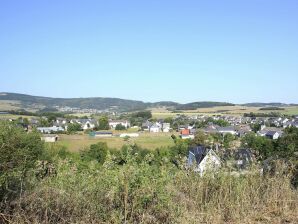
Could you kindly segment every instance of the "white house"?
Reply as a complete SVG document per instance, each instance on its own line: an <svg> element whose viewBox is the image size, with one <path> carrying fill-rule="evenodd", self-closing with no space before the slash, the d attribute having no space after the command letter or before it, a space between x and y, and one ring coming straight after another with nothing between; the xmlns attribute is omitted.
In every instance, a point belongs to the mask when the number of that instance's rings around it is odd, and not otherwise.
<svg viewBox="0 0 298 224"><path fill-rule="evenodd" d="M84 123L82 125L83 130L86 130L95 128L95 127L97 124L97 122L93 120L89 120Z"/></svg>
<svg viewBox="0 0 298 224"><path fill-rule="evenodd" d="M281 129L275 128L266 128L258 132L258 135L261 136L269 138L275 140L282 136L283 132Z"/></svg>
<svg viewBox="0 0 298 224"><path fill-rule="evenodd" d="M156 123L152 125L149 129L150 132L155 133L161 132L162 128L162 124L161 124L157 122Z"/></svg>
<svg viewBox="0 0 298 224"><path fill-rule="evenodd" d="M60 125L65 125L67 122L67 120L63 118L57 118L55 122Z"/></svg>
<svg viewBox="0 0 298 224"><path fill-rule="evenodd" d="M275 131L268 131L265 136L268 138L275 140L279 138L281 135L279 132Z"/></svg>
<svg viewBox="0 0 298 224"><path fill-rule="evenodd" d="M115 129L117 125L121 125L125 127L126 129L130 127L130 122L126 120L116 120L112 121L109 121L109 126L113 129Z"/></svg>
<svg viewBox="0 0 298 224"><path fill-rule="evenodd" d="M69 122L72 123L76 123L80 124L82 129L85 130L91 129L95 128L97 124L97 120L95 119L73 119Z"/></svg>
<svg viewBox="0 0 298 224"><path fill-rule="evenodd" d="M164 123L163 122L162 127L163 132L167 133L171 131L170 123Z"/></svg>
<svg viewBox="0 0 298 224"><path fill-rule="evenodd" d="M221 167L221 161L220 159L215 152L211 149L207 149L203 146L197 146L189 151L188 164L189 167L194 167L194 172L199 172L202 177L204 173L211 171L215 171Z"/></svg>
<svg viewBox="0 0 298 224"><path fill-rule="evenodd" d="M54 132L58 132L61 131L61 132L65 131L64 128L55 126L51 127L38 127L37 130L42 133L49 134Z"/></svg>

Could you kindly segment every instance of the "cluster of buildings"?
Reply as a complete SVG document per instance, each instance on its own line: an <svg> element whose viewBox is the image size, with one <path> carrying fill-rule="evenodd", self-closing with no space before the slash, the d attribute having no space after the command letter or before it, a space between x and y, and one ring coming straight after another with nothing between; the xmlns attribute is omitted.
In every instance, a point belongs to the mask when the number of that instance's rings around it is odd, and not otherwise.
<svg viewBox="0 0 298 224"><path fill-rule="evenodd" d="M66 113L72 113L89 114L96 114L104 112L102 110L94 109L85 109L74 107L63 107L55 106L54 109L55 107L58 111Z"/></svg>
<svg viewBox="0 0 298 224"><path fill-rule="evenodd" d="M85 131L86 130L91 130L95 129L98 125L98 120L94 119L70 119L70 120L63 118L58 118L53 122L51 127L42 127L39 120L34 118L32 118L29 125L33 127L37 127L37 131L38 130L42 133L48 134L58 132L62 132L67 131L69 124L78 124L81 126L81 130ZM110 129L115 129L117 125L121 125L125 127L125 129L129 128L130 126L130 122L126 120L119 120L115 121L111 120L110 119L109 124Z"/></svg>
<svg viewBox="0 0 298 224"><path fill-rule="evenodd" d="M142 124L142 130L151 132L152 133L164 132L167 133L171 131L172 131L172 129L170 123L165 123L161 121L153 122L147 121L143 123Z"/></svg>
<svg viewBox="0 0 298 224"><path fill-rule="evenodd" d="M261 128L257 132L258 136L263 136L272 139L277 139L283 135L284 128L291 127L298 127L298 117L289 118L283 117L246 117L224 116L215 116L211 118L215 121L223 120L230 125L223 127L213 123L217 122L209 122L205 128L196 128L195 125L196 121L203 122L207 121L211 117L205 116L193 116L187 117L183 116L183 120L185 121L186 125L179 125L178 130L182 139L193 139L197 132L201 131L207 134L213 133L214 134L218 133L223 135L227 134L231 134L236 136L241 137L254 130L250 127L257 125ZM179 119L179 117L175 119Z"/></svg>

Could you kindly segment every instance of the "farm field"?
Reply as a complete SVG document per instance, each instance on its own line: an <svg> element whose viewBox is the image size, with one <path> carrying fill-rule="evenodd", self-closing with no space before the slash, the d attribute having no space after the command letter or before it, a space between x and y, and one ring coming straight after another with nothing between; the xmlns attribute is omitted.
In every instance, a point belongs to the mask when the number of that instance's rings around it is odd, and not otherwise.
<svg viewBox="0 0 298 224"><path fill-rule="evenodd" d="M286 110L269 110L263 111L259 109L262 107L253 107L239 106L235 105L237 106L225 106L209 108L200 108L196 110L192 110L182 111L178 113L173 113L170 111L165 110L161 110L157 108L156 109L152 109L153 118L160 119L166 118L169 117L174 117L179 114L192 115L229 115L240 116L244 114L245 113L263 113L278 112L282 114L290 115L294 115L298 114L298 108L297 106L289 107L282 107Z"/></svg>
<svg viewBox="0 0 298 224"><path fill-rule="evenodd" d="M298 107L290 107L286 109L285 114L292 115L298 115Z"/></svg>
<svg viewBox="0 0 298 224"><path fill-rule="evenodd" d="M5 114L0 114L0 119L16 119L20 117L25 118L29 118L27 119L34 118L34 116L20 115Z"/></svg>
<svg viewBox="0 0 298 224"><path fill-rule="evenodd" d="M0 103L0 109L1 111L12 110L16 110L20 109L20 105L19 101L5 100L1 100Z"/></svg>
<svg viewBox="0 0 298 224"><path fill-rule="evenodd" d="M103 138L98 138L90 137L86 134L66 135L59 135L60 139L57 144L65 146L72 152L77 152L85 148L90 146L91 144L95 144L98 142L106 142L109 147L119 149L124 145L129 143L130 145L135 143L141 146L142 148L153 149L160 147L170 146L174 145L171 135L173 133L140 133L140 136L137 138L130 138L128 142L124 141L124 139L116 136Z"/></svg>

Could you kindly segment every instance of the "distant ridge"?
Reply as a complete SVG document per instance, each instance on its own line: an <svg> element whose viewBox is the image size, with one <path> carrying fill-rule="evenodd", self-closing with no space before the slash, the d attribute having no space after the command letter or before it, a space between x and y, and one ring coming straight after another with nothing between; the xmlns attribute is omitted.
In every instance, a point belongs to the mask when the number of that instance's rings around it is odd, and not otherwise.
<svg viewBox="0 0 298 224"><path fill-rule="evenodd" d="M116 98L94 97L80 98L57 98L38 96L34 96L25 94L2 92L0 95L0 102L6 102L8 101L17 102L22 109L31 108L54 108L55 106L62 107L68 107L75 108L88 109L107 110L113 108L113 110L122 111L120 112L130 111L143 110L156 107L166 107L173 110L194 110L200 108L209 108L219 106L234 106L235 104L224 102L213 102L207 101L187 103L188 104L182 104L170 101L164 101L152 103L149 103L141 101L131 100ZM242 104L242 106L261 107L272 106L277 107L297 105L297 104L269 103L249 103L247 104ZM1 104L0 109L1 111Z"/></svg>
<svg viewBox="0 0 298 224"><path fill-rule="evenodd" d="M287 104L278 102L264 103L257 102L253 103L250 103L242 104L242 106L253 107L282 107L293 106L297 106L298 104Z"/></svg>

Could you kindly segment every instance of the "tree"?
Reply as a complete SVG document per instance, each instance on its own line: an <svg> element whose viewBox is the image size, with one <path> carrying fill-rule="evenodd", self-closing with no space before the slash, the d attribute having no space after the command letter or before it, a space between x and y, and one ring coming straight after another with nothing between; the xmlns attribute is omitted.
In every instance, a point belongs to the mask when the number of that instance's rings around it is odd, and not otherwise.
<svg viewBox="0 0 298 224"><path fill-rule="evenodd" d="M166 123L170 123L172 125L174 121L172 117L168 117L164 119L165 124Z"/></svg>
<svg viewBox="0 0 298 224"><path fill-rule="evenodd" d="M126 127L125 126L121 124L117 124L115 128L115 130L126 130Z"/></svg>
<svg viewBox="0 0 298 224"><path fill-rule="evenodd" d="M223 140L224 146L226 149L229 148L232 141L235 140L235 136L230 133L228 133L224 135L224 142Z"/></svg>
<svg viewBox="0 0 298 224"><path fill-rule="evenodd" d="M67 132L70 133L74 133L79 131L82 130L81 125L77 123L72 123L68 124L67 128Z"/></svg>
<svg viewBox="0 0 298 224"><path fill-rule="evenodd" d="M39 133L34 131L30 133L26 133L23 129L16 126L12 123L4 122L0 122L0 202L4 197L7 198L12 197L19 193L26 185L26 178L28 171L34 167L37 160L41 158L44 154L44 144L41 140Z"/></svg>
<svg viewBox="0 0 298 224"><path fill-rule="evenodd" d="M29 121L28 118L23 118L23 124L25 125L29 125Z"/></svg>
<svg viewBox="0 0 298 224"><path fill-rule="evenodd" d="M48 122L51 124L57 120L57 118L55 114L49 114L47 117Z"/></svg>
<svg viewBox="0 0 298 224"><path fill-rule="evenodd" d="M135 114L134 112L133 117L138 118L143 118L145 121L145 119L148 120L152 118L152 114L151 111L141 111L136 113Z"/></svg>
<svg viewBox="0 0 298 224"><path fill-rule="evenodd" d="M85 150L81 152L81 156L84 161L90 161L95 160L99 163L102 164L104 163L108 152L108 148L107 143L103 142L100 142L96 144L92 144L88 150Z"/></svg>
<svg viewBox="0 0 298 224"><path fill-rule="evenodd" d="M261 126L261 124L257 123L256 124L252 124L251 127L252 129L256 134L259 130L260 132Z"/></svg>
<svg viewBox="0 0 298 224"><path fill-rule="evenodd" d="M173 158L177 156L187 156L188 154L189 147L190 143L190 141L186 139L187 140L180 139L176 139L175 144L175 146L171 147L171 157Z"/></svg>
<svg viewBox="0 0 298 224"><path fill-rule="evenodd" d="M47 121L49 120L41 117L39 120L40 126L43 127L49 127L50 125L49 121Z"/></svg>
<svg viewBox="0 0 298 224"><path fill-rule="evenodd" d="M98 127L99 130L108 130L110 129L109 124L108 118L107 116L103 116L99 118Z"/></svg>
<svg viewBox="0 0 298 224"><path fill-rule="evenodd" d="M249 133L243 137L241 141L243 147L247 147L252 149L256 151L257 155L261 161L268 158L273 155L274 155L274 145L272 141L272 140L265 138L267 137L257 136L253 133Z"/></svg>
<svg viewBox="0 0 298 224"><path fill-rule="evenodd" d="M226 127L230 125L231 124L227 121L222 119L217 120L211 119L213 120L212 123L218 125L222 127Z"/></svg>
<svg viewBox="0 0 298 224"><path fill-rule="evenodd" d="M295 152L297 151L298 153L298 128L294 127L289 127L291 128L286 128L284 134L281 138L278 139L277 143L277 147L276 154L277 154L282 157L287 158L293 157Z"/></svg>
<svg viewBox="0 0 298 224"><path fill-rule="evenodd" d="M208 138L208 136L204 133L201 131L199 131L195 136L194 140L192 141L192 145L197 145L195 146L200 145L206 145Z"/></svg>

